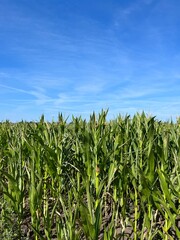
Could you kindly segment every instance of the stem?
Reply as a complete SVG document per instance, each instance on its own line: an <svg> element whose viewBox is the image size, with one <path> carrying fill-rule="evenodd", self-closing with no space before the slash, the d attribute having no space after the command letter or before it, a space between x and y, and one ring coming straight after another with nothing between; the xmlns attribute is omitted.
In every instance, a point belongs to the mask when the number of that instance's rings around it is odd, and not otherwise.
<svg viewBox="0 0 180 240"><path fill-rule="evenodd" d="M137 227L138 213L138 207L137 192L136 187L134 188L135 192L135 216L134 231L134 240L137 240Z"/></svg>

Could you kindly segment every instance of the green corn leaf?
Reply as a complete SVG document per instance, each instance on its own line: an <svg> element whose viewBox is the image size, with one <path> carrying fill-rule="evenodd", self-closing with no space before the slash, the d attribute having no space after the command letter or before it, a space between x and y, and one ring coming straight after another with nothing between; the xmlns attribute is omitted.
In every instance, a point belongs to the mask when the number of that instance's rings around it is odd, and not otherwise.
<svg viewBox="0 0 180 240"><path fill-rule="evenodd" d="M168 201L173 210L176 212L176 209L173 202L172 203L172 198L170 193L169 190L168 185L166 181L166 179L163 173L159 168L157 171L158 173L161 186L161 188L163 192L164 196Z"/></svg>

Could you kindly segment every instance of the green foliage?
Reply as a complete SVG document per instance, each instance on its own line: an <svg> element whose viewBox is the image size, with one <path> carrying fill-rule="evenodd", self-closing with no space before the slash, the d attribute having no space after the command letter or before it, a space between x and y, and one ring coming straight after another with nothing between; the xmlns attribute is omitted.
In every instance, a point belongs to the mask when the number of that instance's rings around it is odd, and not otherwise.
<svg viewBox="0 0 180 240"><path fill-rule="evenodd" d="M67 123L67 119L63 119L62 113L58 117L58 122L47 123L43 115L39 122L22 122L14 124L7 121L0 124L0 239L50 239L74 240L85 239L89 240L138 239L180 239L180 130L179 119L177 123L167 122L159 122L153 117L147 117L144 113L135 115L132 119L128 115L124 117L119 116L114 120L106 122L107 111L103 111L97 116L94 112L90 117L89 122L73 117L71 123Z"/></svg>

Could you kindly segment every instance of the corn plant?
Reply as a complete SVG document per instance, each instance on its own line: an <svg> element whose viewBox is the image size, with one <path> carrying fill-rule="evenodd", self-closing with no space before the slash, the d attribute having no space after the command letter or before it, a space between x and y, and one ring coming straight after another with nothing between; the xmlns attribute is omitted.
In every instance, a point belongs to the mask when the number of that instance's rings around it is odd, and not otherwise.
<svg viewBox="0 0 180 240"><path fill-rule="evenodd" d="M43 114L39 122L21 122L13 124L9 121L0 123L0 239L49 239L76 240L80 239L89 240L139 239L143 240L160 239L180 239L180 128L179 119L175 122L166 122L158 121L155 117L147 116L144 112L135 114L132 118L128 115L123 116L119 115L116 119L107 121L107 111L103 111L98 115L93 113L88 121L73 115L71 123L60 114L57 122L47 122Z"/></svg>

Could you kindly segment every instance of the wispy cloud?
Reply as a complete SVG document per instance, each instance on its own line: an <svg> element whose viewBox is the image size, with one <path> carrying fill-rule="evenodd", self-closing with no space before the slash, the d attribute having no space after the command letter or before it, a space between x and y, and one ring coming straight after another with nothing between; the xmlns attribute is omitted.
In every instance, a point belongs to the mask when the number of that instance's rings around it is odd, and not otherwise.
<svg viewBox="0 0 180 240"><path fill-rule="evenodd" d="M0 84L1 90L3 90L3 88L4 88L10 91L11 92L17 92L21 93L32 94L27 91L20 88L13 87L2 84Z"/></svg>
<svg viewBox="0 0 180 240"><path fill-rule="evenodd" d="M162 117L178 114L180 86L179 82L180 74L178 65L180 58L178 36L178 11L174 9L172 3L165 1L146 0L126 1L122 4L106 2L100 9L96 1L92 2L91 9L82 4L58 2L56 7L46 1L42 7L36 0L28 3L20 2L16 4L10 0L8 5L5 1L0 3L2 11L0 18L0 42L2 49L0 57L0 104L6 113L5 115L15 119L24 118L38 118L42 113L46 113L49 117L56 116L60 110L68 114L82 114L86 116L94 110L98 112L103 108L108 108L111 116L116 115L120 112L125 113L132 113L143 110ZM168 6L173 10L174 18L168 10ZM7 60L5 64L4 55ZM48 10L51 5L51 11Z"/></svg>

